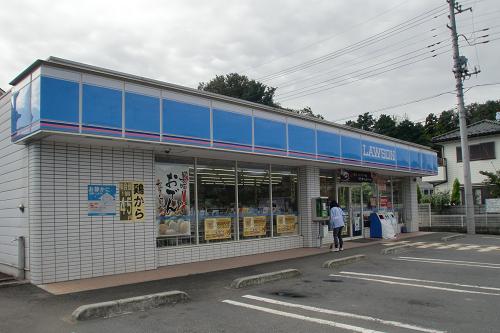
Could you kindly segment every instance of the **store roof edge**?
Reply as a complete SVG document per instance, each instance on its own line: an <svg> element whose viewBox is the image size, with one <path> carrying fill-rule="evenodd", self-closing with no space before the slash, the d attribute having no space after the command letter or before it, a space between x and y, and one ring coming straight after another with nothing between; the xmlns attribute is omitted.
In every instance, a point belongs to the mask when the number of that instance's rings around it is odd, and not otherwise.
<svg viewBox="0 0 500 333"><path fill-rule="evenodd" d="M14 85L18 83L37 68L42 65L57 67L65 69L70 69L82 71L91 74L105 76L116 79L120 79L131 82L153 86L157 88L164 88L187 94L215 99L216 100L276 113L283 115L345 130L381 139L430 151L435 152L432 148L418 144L359 129L325 120L305 116L281 109L239 99L231 97L199 90L166 82L104 68L73 61L57 57L51 56L46 60L38 59L13 79L9 84Z"/></svg>

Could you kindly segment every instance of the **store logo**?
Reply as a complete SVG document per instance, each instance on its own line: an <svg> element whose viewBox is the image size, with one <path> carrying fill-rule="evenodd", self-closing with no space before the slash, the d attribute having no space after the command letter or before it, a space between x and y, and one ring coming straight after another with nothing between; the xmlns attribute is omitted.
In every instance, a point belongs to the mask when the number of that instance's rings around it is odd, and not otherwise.
<svg viewBox="0 0 500 333"><path fill-rule="evenodd" d="M374 146L368 145L368 146L364 144L362 145L363 155L364 156L381 159L386 160L395 161L396 159L395 152L394 150L386 149Z"/></svg>

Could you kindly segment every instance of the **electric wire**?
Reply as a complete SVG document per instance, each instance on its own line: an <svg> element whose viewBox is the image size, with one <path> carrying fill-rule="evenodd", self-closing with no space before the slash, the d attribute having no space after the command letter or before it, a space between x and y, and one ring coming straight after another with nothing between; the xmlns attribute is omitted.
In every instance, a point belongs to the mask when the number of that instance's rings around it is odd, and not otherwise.
<svg viewBox="0 0 500 333"><path fill-rule="evenodd" d="M333 57L335 57L372 44L391 37L396 34L398 34L425 23L440 16L445 14L445 9L442 5L404 22L369 37L345 47L316 58L307 61L297 65L286 68L277 72L260 77L256 80L263 81L268 81L277 77L310 67L328 60Z"/></svg>

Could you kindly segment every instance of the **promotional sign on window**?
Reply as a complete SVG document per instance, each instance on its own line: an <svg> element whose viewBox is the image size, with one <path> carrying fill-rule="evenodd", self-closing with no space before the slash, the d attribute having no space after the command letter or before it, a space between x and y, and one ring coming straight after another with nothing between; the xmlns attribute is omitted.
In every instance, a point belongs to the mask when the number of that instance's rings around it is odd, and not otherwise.
<svg viewBox="0 0 500 333"><path fill-rule="evenodd" d="M157 163L155 168L156 184L156 210L158 225L158 236L182 236L191 234L190 219L190 209L189 205L190 199L189 195L190 191L189 186L189 166L183 165L177 165Z"/></svg>
<svg viewBox="0 0 500 333"><path fill-rule="evenodd" d="M119 183L120 218L121 221L144 221L145 216L144 187L144 183L136 181L123 181Z"/></svg>
<svg viewBox="0 0 500 333"><path fill-rule="evenodd" d="M277 215L276 220L277 218L277 233L281 234L282 233L293 233L296 231L297 217L298 216L292 215Z"/></svg>
<svg viewBox="0 0 500 333"><path fill-rule="evenodd" d="M243 233L244 237L249 237L266 235L266 216L251 216L249 217L243 217Z"/></svg>
<svg viewBox="0 0 500 333"><path fill-rule="evenodd" d="M226 239L231 238L231 231L232 219L228 217L229 218L205 218L204 220L205 240L213 240Z"/></svg>
<svg viewBox="0 0 500 333"><path fill-rule="evenodd" d="M92 184L88 186L88 216L112 216L116 215L116 206L115 202L116 190L116 186L112 185L102 185Z"/></svg>

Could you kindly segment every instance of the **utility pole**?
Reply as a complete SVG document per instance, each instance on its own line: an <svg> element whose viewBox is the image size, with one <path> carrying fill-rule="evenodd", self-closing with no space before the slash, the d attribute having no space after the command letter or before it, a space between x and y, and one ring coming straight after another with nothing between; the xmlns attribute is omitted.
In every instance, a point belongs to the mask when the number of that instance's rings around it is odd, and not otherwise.
<svg viewBox="0 0 500 333"><path fill-rule="evenodd" d="M464 101L463 84L463 80L473 74L479 73L479 70L474 73L469 73L467 67L467 57L460 56L458 42L458 38L455 17L455 12L460 13L466 10L472 10L469 8L463 10L461 5L456 4L455 0L447 0L449 5L450 15L449 13L450 23L448 27L451 31L453 51L453 56L454 64L453 71L456 81L457 102L459 117L462 157L464 177L464 184L467 230L467 234L475 234L475 229L474 206L472 190L470 166L470 156L467 132L467 127Z"/></svg>

